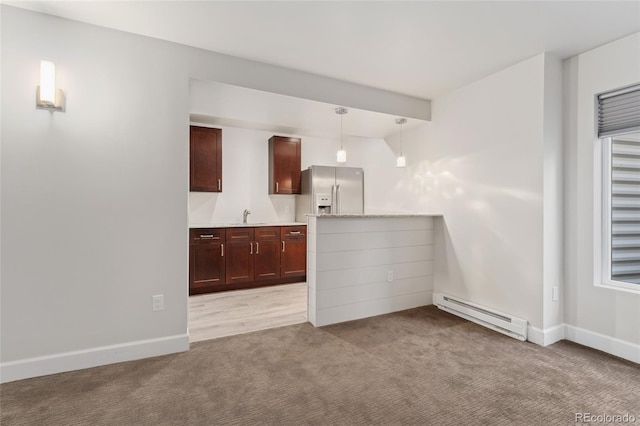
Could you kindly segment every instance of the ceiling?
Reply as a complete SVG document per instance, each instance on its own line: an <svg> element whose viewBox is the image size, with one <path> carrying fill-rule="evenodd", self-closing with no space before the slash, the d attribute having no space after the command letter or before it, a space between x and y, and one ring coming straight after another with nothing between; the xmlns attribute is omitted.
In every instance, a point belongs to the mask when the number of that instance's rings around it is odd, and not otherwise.
<svg viewBox="0 0 640 426"><path fill-rule="evenodd" d="M566 58L630 34L640 31L640 1L415 1L411 2L389 1L256 1L135 1L3 1L8 4L112 28L303 71L421 98L430 99L545 51Z"/></svg>

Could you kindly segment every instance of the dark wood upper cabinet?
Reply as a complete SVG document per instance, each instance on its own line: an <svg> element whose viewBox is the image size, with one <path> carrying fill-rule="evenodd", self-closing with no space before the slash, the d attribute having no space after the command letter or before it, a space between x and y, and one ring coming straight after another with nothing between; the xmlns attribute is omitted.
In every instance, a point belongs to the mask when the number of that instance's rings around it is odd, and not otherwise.
<svg viewBox="0 0 640 426"><path fill-rule="evenodd" d="M220 129L195 126L190 126L190 191L195 192L222 192L222 130Z"/></svg>
<svg viewBox="0 0 640 426"><path fill-rule="evenodd" d="M274 136L269 139L269 194L301 194L301 138Z"/></svg>

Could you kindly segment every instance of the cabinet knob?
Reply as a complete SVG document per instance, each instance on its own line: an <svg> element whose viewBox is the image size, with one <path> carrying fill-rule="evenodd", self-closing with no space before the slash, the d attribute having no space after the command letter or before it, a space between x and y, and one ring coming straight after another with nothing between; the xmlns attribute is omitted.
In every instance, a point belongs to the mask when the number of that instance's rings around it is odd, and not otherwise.
<svg viewBox="0 0 640 426"><path fill-rule="evenodd" d="M275 186L276 184L276 191L274 192L278 193L279 191L279 184L276 180Z"/></svg>
<svg viewBox="0 0 640 426"><path fill-rule="evenodd" d="M221 244L221 257L224 257L224 244Z"/></svg>
<svg viewBox="0 0 640 426"><path fill-rule="evenodd" d="M284 240L280 243L282 243L282 252L285 252L285 242Z"/></svg>

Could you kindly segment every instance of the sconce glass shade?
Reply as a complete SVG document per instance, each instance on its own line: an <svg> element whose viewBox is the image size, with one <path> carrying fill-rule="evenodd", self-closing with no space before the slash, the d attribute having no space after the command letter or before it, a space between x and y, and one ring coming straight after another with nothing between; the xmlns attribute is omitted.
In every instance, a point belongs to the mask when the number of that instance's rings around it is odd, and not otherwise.
<svg viewBox="0 0 640 426"><path fill-rule="evenodd" d="M55 103L55 66L52 62L46 61L41 61L40 66L40 101L47 104L54 105Z"/></svg>
<svg viewBox="0 0 640 426"><path fill-rule="evenodd" d="M396 162L396 166L399 168L406 167L406 156L405 158L402 154L401 156L398 156Z"/></svg>
<svg viewBox="0 0 640 426"><path fill-rule="evenodd" d="M43 60L40 64L40 84L37 89L36 103L36 107L40 109L46 109L51 110L64 111L64 96L63 91L55 88L55 66L52 62Z"/></svg>
<svg viewBox="0 0 640 426"><path fill-rule="evenodd" d="M340 149L342 150L337 151L337 162L342 163L346 162L347 161L346 152L344 149Z"/></svg>

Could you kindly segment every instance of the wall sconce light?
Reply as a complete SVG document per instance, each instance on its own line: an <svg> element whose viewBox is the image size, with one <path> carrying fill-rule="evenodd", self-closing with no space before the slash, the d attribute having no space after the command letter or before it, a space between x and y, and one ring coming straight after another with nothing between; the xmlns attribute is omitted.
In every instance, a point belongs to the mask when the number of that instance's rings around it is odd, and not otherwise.
<svg viewBox="0 0 640 426"><path fill-rule="evenodd" d="M343 115L349 112L345 107L339 107L335 109L336 114L340 114L340 122L341 126L340 137L340 149L337 153L337 163L343 163L347 161L346 152L343 146Z"/></svg>
<svg viewBox="0 0 640 426"><path fill-rule="evenodd" d="M65 100L63 90L55 88L55 64L49 61L41 61L40 66L40 84L37 88L36 101L36 109L44 109L52 111L65 111Z"/></svg>
<svg viewBox="0 0 640 426"><path fill-rule="evenodd" d="M397 157L396 162L396 166L400 168L405 167L406 167L406 159L404 155L403 154L403 124L405 124L407 120L406 118L398 118L394 121L401 126L401 130L400 151L400 155Z"/></svg>

